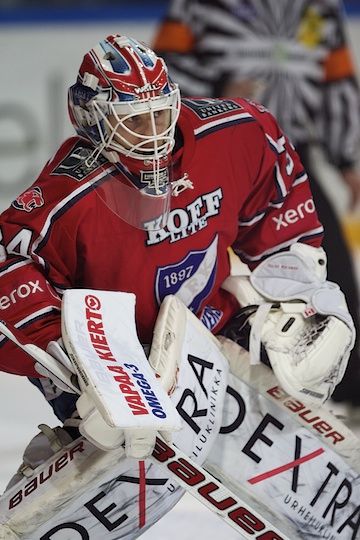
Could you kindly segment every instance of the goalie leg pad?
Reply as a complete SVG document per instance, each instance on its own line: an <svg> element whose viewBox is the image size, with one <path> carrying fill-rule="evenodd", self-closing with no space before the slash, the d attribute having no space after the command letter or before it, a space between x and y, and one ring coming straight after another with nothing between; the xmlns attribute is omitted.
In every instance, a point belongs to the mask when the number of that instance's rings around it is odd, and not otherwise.
<svg viewBox="0 0 360 540"><path fill-rule="evenodd" d="M149 361L163 389L171 396L177 384L182 349L185 337L187 321L187 310L180 301L176 297L169 295L162 302L156 322L149 357Z"/></svg>
<svg viewBox="0 0 360 540"><path fill-rule="evenodd" d="M26 477L31 477L36 468L52 456L59 450L64 447L72 441L72 438L66 430L60 427L50 428L46 424L41 424L38 426L41 431L30 441L25 450L23 456L23 462L14 476L10 480L5 490L8 490Z"/></svg>

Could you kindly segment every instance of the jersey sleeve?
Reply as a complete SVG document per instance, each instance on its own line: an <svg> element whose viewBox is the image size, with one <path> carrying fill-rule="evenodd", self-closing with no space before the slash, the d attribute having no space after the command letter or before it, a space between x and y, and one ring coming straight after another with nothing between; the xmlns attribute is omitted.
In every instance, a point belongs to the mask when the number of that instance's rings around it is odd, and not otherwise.
<svg viewBox="0 0 360 540"><path fill-rule="evenodd" d="M29 340L45 350L50 340L56 340L61 336L60 311L61 303L59 295L33 262L19 257L11 259L0 265L0 287L1 291L0 304L0 315L1 319L23 332L25 340ZM34 368L34 359L0 333L0 370L19 375L40 377Z"/></svg>
<svg viewBox="0 0 360 540"><path fill-rule="evenodd" d="M15 199L10 207L1 214L0 222L0 318L22 331L26 339L45 350L50 340L57 340L61 335L61 295L64 289L75 285L73 281L77 268L76 239L76 221L70 222L73 234L62 225L61 217L66 209L65 194L70 185L65 177L48 176L56 165L52 164L46 166L35 183ZM24 376L39 376L34 367L34 360L0 333L0 370ZM67 246L60 251L57 246Z"/></svg>
<svg viewBox="0 0 360 540"><path fill-rule="evenodd" d="M241 171L243 166L240 162L237 167L239 171L238 190L246 190L247 194L239 212L238 235L232 247L244 262L252 269L263 260L274 253L288 249L295 242L304 242L317 247L321 245L323 234L323 227L319 221L309 184L307 174L294 148L282 132L274 117L262 106L247 100L252 114L257 119L246 147L240 154L246 153L246 159L241 158L247 165L249 172L247 176L250 180L247 186L241 186ZM239 152L234 141L233 155L237 156Z"/></svg>
<svg viewBox="0 0 360 540"><path fill-rule="evenodd" d="M5 213L6 217L0 224L0 230L7 253L6 259L0 265L0 318L22 331L25 338L45 350L50 340L57 340L61 335L61 295L64 290L74 285L74 277L76 273L77 257L74 239L59 221L47 229L46 224L50 222L48 212L38 217L35 210L31 220L27 215L22 221L12 209ZM20 375L39 377L34 368L34 360L17 346L0 334L0 370ZM66 249L59 250L57 246L66 245Z"/></svg>

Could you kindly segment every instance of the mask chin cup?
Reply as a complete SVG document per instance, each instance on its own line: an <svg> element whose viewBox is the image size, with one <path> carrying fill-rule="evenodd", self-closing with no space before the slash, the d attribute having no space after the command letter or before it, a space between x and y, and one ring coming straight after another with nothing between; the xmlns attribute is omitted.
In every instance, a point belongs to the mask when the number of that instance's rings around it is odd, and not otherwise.
<svg viewBox="0 0 360 540"><path fill-rule="evenodd" d="M120 172L115 176L109 176L99 185L94 186L97 195L110 210L121 219L133 227L143 230L150 231L155 231L163 229L167 223L170 209L171 191L171 187L169 182L164 183L161 188L156 190L151 186L146 186L140 189L132 186L125 176Z"/></svg>

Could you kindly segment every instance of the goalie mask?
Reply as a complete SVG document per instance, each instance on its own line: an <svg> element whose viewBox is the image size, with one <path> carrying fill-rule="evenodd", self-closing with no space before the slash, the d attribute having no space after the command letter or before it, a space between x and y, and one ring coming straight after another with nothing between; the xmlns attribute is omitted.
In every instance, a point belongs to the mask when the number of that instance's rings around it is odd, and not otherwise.
<svg viewBox="0 0 360 540"><path fill-rule="evenodd" d="M89 159L95 161L101 153L122 172L95 189L108 206L125 221L139 228L161 229L166 223L170 206L171 188L171 152L175 142L174 135L180 107L180 94L178 88L169 77L165 63L150 48L136 40L117 35L109 36L85 55L75 84L69 90L68 104L71 121L79 135L88 139L95 148Z"/></svg>

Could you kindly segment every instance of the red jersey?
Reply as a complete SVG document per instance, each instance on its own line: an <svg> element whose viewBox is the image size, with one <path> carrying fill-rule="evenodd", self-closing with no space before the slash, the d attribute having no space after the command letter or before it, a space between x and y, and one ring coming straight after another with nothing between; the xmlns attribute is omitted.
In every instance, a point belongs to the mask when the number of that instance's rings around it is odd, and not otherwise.
<svg viewBox="0 0 360 540"><path fill-rule="evenodd" d="M232 296L220 288L230 269L228 251L230 246L251 269L269 255L285 249L298 240L320 246L323 230L317 217L306 174L297 155L271 115L259 105L244 100L185 99L183 103L178 125L177 144L174 153L174 180L186 174L194 187L172 197L171 210L166 227L157 231L136 229L115 215L104 203L94 187L121 173L115 166L103 158L87 167L85 158L94 150L84 138L73 137L65 141L53 158L49 161L34 184L14 201L1 217L0 244L0 317L14 324L44 349L49 341L60 337L61 293L68 288L87 288L133 292L136 296L136 319L140 341L149 344L160 303L169 294L177 295L214 334L233 316L239 306ZM0 342L0 369L21 375L38 376L33 366L34 361L1 335Z"/></svg>

